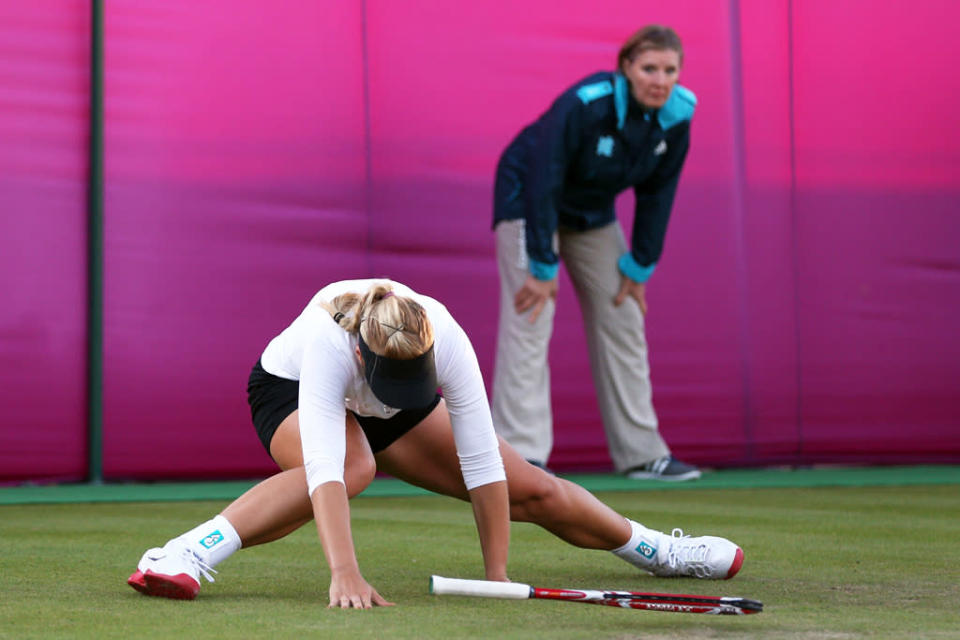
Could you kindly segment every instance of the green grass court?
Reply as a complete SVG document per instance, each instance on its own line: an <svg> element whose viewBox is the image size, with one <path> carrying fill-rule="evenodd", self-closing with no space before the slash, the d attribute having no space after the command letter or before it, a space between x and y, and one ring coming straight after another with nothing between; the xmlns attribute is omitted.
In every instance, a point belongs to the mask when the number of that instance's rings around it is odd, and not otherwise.
<svg viewBox="0 0 960 640"><path fill-rule="evenodd" d="M314 528L308 525L282 541L240 552L219 567L216 584L203 583L199 597L190 603L143 597L124 584L141 553L218 512L252 482L0 488L0 638L390 638L581 638L590 640L640 638L960 638L960 467L719 471L690 484L637 483L612 476L570 476L623 514L665 531L677 526L692 534L711 533L730 537L744 548L747 560L739 576L728 582L658 579L644 575L605 552L577 550L532 525L514 524L509 572L514 580L545 587L606 588L741 596L764 601L764 613L743 617L648 612L552 601L505 601L428 595L430 574L482 579L480 555L469 506L454 500L425 494L390 479L380 479L352 505L354 535L364 576L397 607L360 611L326 610L328 574Z"/></svg>

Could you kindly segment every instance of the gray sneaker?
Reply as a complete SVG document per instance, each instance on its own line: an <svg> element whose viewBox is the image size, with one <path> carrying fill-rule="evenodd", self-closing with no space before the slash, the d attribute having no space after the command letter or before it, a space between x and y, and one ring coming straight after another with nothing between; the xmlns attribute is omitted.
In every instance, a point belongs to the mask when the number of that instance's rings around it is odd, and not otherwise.
<svg viewBox="0 0 960 640"><path fill-rule="evenodd" d="M700 469L675 459L670 454L638 467L628 470L625 475L632 479L651 479L675 482L693 480L701 477Z"/></svg>

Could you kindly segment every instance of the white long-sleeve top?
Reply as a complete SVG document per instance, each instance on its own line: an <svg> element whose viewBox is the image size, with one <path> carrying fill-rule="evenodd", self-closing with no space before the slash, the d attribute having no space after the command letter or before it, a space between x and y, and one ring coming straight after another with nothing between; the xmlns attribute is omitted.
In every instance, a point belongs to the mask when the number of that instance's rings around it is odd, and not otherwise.
<svg viewBox="0 0 960 640"><path fill-rule="evenodd" d="M380 279L341 281L327 285L316 294L293 323L269 343L261 357L261 366L269 373L289 380L299 380L299 424L309 495L324 482L335 481L343 483L345 450L345 408L361 416L391 417L400 410L385 405L376 398L363 376L363 370L356 356L357 336L342 329L318 302L322 300L329 302L339 295L350 292L363 294ZM396 282L390 282L396 295L412 298L424 308L434 330L434 355L438 380L448 410L465 485L469 489L506 479L483 382L476 356L468 337L443 304Z"/></svg>

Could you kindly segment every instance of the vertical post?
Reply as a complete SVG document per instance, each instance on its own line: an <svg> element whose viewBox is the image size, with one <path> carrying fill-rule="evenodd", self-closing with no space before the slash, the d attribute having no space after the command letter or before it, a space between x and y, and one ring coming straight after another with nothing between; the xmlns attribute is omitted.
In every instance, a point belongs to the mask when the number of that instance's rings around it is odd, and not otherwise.
<svg viewBox="0 0 960 640"><path fill-rule="evenodd" d="M362 77L364 124L365 185L364 190L364 211L366 219L366 243L365 250L367 271L376 273L372 249L373 243L372 218L372 144L371 121L370 78L369 68L368 25L367 16L368 8L366 0L361 0L361 13Z"/></svg>
<svg viewBox="0 0 960 640"><path fill-rule="evenodd" d="M104 73L103 40L103 0L91 0L90 118L88 208L88 373L87 379L88 409L88 482L98 484L103 482L102 448L103 444L103 212L104 189L103 168L104 145L103 80Z"/></svg>
<svg viewBox="0 0 960 640"><path fill-rule="evenodd" d="M802 364L804 360L803 348L804 348L800 299L801 282L800 278L798 218L797 155L796 121L795 30L795 15L794 0L787 0L787 27L789 105L790 190L791 242L793 275L794 343L796 347L796 444L795 456L797 465L809 464L804 458L806 453L804 444L804 380Z"/></svg>
<svg viewBox="0 0 960 640"><path fill-rule="evenodd" d="M740 372L742 391L744 455L748 462L755 458L755 408L753 398L753 364L750 346L752 332L750 308L750 287L746 237L747 217L747 204L746 131L744 108L743 49L742 19L740 0L729 0L731 46L731 91L733 112L731 120L734 177L733 200L737 225L736 248L736 284L739 301L739 335L741 363Z"/></svg>

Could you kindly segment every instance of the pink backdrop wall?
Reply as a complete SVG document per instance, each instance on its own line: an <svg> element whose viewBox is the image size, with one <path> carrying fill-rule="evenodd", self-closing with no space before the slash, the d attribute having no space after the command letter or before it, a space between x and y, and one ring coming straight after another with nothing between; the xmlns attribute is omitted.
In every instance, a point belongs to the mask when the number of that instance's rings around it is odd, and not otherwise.
<svg viewBox="0 0 960 640"><path fill-rule="evenodd" d="M953 114L960 81L951 71L960 52L948 26L960 13L952 3L780 0L564 3L530 2L524 18L506 1L453 5L435 0L285 3L281 8L247 0L233 3L230 14L180 0L155 5L117 0L106 6L106 128L104 473L108 479L259 475L273 469L249 425L244 389L247 372L265 344L324 282L347 277L390 276L445 301L474 340L485 376L492 374L498 288L490 227L492 174L500 149L568 84L593 71L610 68L621 41L643 22L669 22L686 40L684 83L699 95L693 140L660 267L647 292L654 392L663 432L678 456L703 464L960 461L960 344L955 335L960 322L960 126ZM0 425L0 480L84 476L85 209L84 204L88 6L52 0L0 19L0 186L5 305L0 314L1 397L10 409ZM557 436L552 466L558 469L609 467L579 316L569 282L563 277L552 354ZM630 224L631 195L620 202L623 223Z"/></svg>
<svg viewBox="0 0 960 640"><path fill-rule="evenodd" d="M73 0L40 0L28 3L0 2L0 408L0 479L74 479L86 475L86 225L87 127L89 95L89 24L87 3Z"/></svg>

